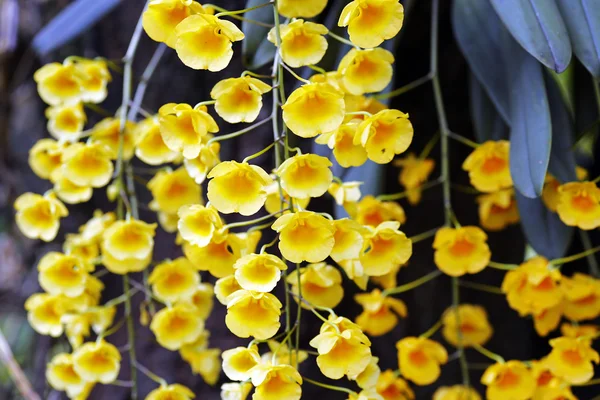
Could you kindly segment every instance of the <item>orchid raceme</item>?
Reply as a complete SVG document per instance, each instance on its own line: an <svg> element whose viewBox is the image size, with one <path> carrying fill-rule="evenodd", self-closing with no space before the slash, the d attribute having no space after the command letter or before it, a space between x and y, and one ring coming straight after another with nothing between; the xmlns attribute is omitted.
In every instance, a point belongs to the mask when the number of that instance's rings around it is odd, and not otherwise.
<svg viewBox="0 0 600 400"><path fill-rule="evenodd" d="M585 104L562 81L587 82L598 77L573 29L578 12L558 1L556 9L567 28L576 60L584 66L564 76L560 71L566 46L557 46L552 65L534 53L524 69L517 58L495 53L494 62L516 75L496 77L494 68L477 68L480 48L493 49L485 32L506 19L506 9L490 6L485 18L477 18L467 6L434 0L424 3L395 0L253 0L236 10L231 2L202 3L196 0L148 0L136 26L116 25L133 34L126 53L90 59L73 55L41 66L32 76L43 106L45 137L24 135L30 146L23 148L9 135L8 154L24 155L35 179L13 179L2 166L1 200L42 179L43 191L15 193L13 229L2 220L3 231L21 233L17 246L0 234L2 293L12 291L15 271L33 260L37 283L24 285L26 319L36 334L49 336L54 346L34 360L46 360L45 377L50 388L78 400L102 396L154 400L187 400L220 396L224 400L297 400L317 396L355 400L482 400L514 400L571 400L588 396L600 382L597 374L600 302L596 228L600 227L600 195L593 157L593 124L571 144L569 120L587 124ZM2 350L17 388L26 399L37 398L19 364L35 372L29 358ZM453 63L445 37L450 24L469 63ZM412 20L407 35L425 25L431 34L412 36L409 49L397 38L406 18ZM548 348L519 355L512 339L530 343L529 332ZM447 84L459 85L462 76L471 76L470 107L462 103L464 91L446 92ZM538 61L557 71L558 81L533 79ZM13 310L6 326L9 345L20 347L29 335L12 335ZM17 70L9 101L24 99ZM462 111L471 111L476 142L469 138ZM526 82L537 101L518 108ZM429 69L410 82L414 67L425 65L420 53L429 56ZM512 98L508 105L489 82L500 81ZM526 52L533 51L508 22L506 37L514 36ZM45 59L65 51L45 52L38 36L32 47ZM523 333L515 319L524 317L533 328ZM430 22L411 17L421 8L432 17ZM20 117L40 108L15 105ZM14 247L29 251L29 257L14 257ZM174 66L165 61L171 53L179 57ZM93 215L78 221L93 204ZM6 118L11 128L22 118ZM557 81L563 96L553 95ZM85 16L72 16L74 27ZM141 45L155 52L142 55ZM406 94L423 86L416 96Z"/></svg>

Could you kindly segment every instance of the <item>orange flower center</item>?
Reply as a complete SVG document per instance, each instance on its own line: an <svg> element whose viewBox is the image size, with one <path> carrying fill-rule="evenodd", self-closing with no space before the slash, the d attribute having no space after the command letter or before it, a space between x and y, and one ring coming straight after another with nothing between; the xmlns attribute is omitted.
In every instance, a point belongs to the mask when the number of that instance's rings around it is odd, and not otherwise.
<svg viewBox="0 0 600 400"><path fill-rule="evenodd" d="M502 214L506 212L507 212L510 207L510 204L509 207L502 207L495 204L493 204L490 210L490 214Z"/></svg>
<svg viewBox="0 0 600 400"><path fill-rule="evenodd" d="M597 204L591 197L584 193L573 197L571 203L574 208L580 211L584 212L588 212L592 210Z"/></svg>
<svg viewBox="0 0 600 400"><path fill-rule="evenodd" d="M555 288L555 284L551 277L547 276L549 277L544 278L536 287L535 285L536 290L547 291L552 290Z"/></svg>
<svg viewBox="0 0 600 400"><path fill-rule="evenodd" d="M507 164L505 159L493 156L486 159L483 164L481 168L484 173L488 174L492 174L497 173L505 169Z"/></svg>
<svg viewBox="0 0 600 400"><path fill-rule="evenodd" d="M539 376L537 380L537 385L540 386L545 386L550 382L553 377L552 373L549 371L543 371Z"/></svg>
<svg viewBox="0 0 600 400"><path fill-rule="evenodd" d="M581 305L590 305L597 301L597 297L595 294L591 294L589 295L575 301L574 300L574 304Z"/></svg>
<svg viewBox="0 0 600 400"><path fill-rule="evenodd" d="M519 382L519 376L511 371L512 370L507 370L500 376L496 384L501 388L505 388L504 389L516 386Z"/></svg>
<svg viewBox="0 0 600 400"><path fill-rule="evenodd" d="M424 366L429 360L429 359L423 350L415 350L410 353L409 358L411 362L417 366Z"/></svg>
<svg viewBox="0 0 600 400"><path fill-rule="evenodd" d="M580 365L584 360L584 359L578 351L569 349L570 350L564 350L562 353L562 358L566 363L571 365L574 366Z"/></svg>
<svg viewBox="0 0 600 400"><path fill-rule="evenodd" d="M450 248L450 252L457 257L465 257L470 255L475 249L475 245L466 239L463 238L456 241L454 243Z"/></svg>
<svg viewBox="0 0 600 400"><path fill-rule="evenodd" d="M467 322L463 323L462 323L460 328L463 333L472 333L477 331L477 329L474 325Z"/></svg>

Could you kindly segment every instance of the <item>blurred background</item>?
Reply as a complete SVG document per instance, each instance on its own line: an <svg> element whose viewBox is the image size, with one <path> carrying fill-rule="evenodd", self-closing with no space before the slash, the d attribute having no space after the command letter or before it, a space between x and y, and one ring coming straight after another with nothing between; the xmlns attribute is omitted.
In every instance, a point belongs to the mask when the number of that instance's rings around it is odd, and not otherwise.
<svg viewBox="0 0 600 400"><path fill-rule="evenodd" d="M44 374L46 364L53 354L69 348L66 339L38 335L28 326L23 304L28 296L39 291L35 267L41 255L60 248L59 239L89 219L95 209L110 210L115 207L107 200L104 190L97 190L89 203L70 207L70 216L64 220L56 244L24 239L14 224L13 200L20 194L29 191L41 193L49 189L48 183L36 177L27 165L28 151L37 140L47 136L44 103L39 99L32 75L41 65L75 55L92 58L100 56L115 61L122 59L144 4L144 0L103 0L81 1L57 0L0 0L0 330L37 393L44 399L62 399L63 395L47 386ZM191 70L180 62L173 50L168 49L150 82L143 108L155 112L163 103L174 102L193 104L208 99L211 88L220 79L239 75L245 68L238 43L230 67L218 73ZM547 339L537 337L530 320L521 318L508 307L503 296L462 289L460 301L484 305L496 332L486 347L508 359L530 360L548 353ZM451 0L441 1L439 28L439 71L450 128L467 137L473 137L469 107L469 76L465 62L453 38L450 22ZM409 314L391 333L373 340L373 353L380 357L381 369L397 369L395 342L401 337L420 334L430 328L451 303L450 279L442 277L399 297L407 303ZM405 0L405 27L393 45L395 57L395 86L402 86L429 73L431 2L426 0ZM148 327L138 326L136 333L137 350L144 365L169 381L183 384L193 389L199 399L218 399L219 385L227 381L224 374L215 388L206 384L180 359L179 354L159 347ZM431 85L427 84L391 100L390 106L409 113L415 129L415 137L410 149L418 154L438 129ZM439 226L443 221L440 187L425 191L421 203L414 208L402 201L408 220L402 229L409 237ZM518 263L523 260L524 239L518 224L489 236L494 261ZM234 141L222 142L221 158L238 160L263 148L272 141L272 133L265 127ZM397 180L399 171L390 165L383 168L368 168L355 171L345 179L366 181L368 190L389 193L402 191ZM411 281L434 269L430 239L415 245L414 254L408 266L400 270L398 284ZM211 331L211 347L230 348L244 342L229 332L224 323L225 308L217 302L206 327ZM473 194L453 192L453 206L462 225L477 224L477 208ZM429 399L437 386L460 382L460 368L456 360L442 368L442 378L431 387L415 388L418 399ZM468 179L460 165L471 149L451 141L451 174L453 183L468 185ZM156 240L155 259L175 258L180 253L172 235L160 232ZM158 45L143 35L134 64L134 76L139 77ZM346 297L336 310L340 314L354 319L361 311L352 298L357 286L345 279ZM113 114L120 105L121 77L113 71L113 81L109 86L109 97L101 106ZM127 388L99 385L91 395L92 399L128 399ZM0 399L20 399L8 371L0 363ZM103 302L122 293L121 278L109 275L102 278L106 286ZM302 325L303 348L308 348L308 341L318 332L320 321L308 315ZM475 278L478 282L499 286L504 275L498 270L485 270ZM325 395L332 399L345 398L342 394L303 384L304 398ZM142 205L149 203L149 192L139 188L143 220L155 221L155 214ZM51 22L60 12L75 3L85 6L58 24ZM319 20L337 21L330 14L348 1L332 1ZM312 356L299 368L303 375L318 377ZM229 10L245 8L244 0L214 1ZM157 385L140 374L140 391L143 396ZM473 368L469 373L479 392L484 393L479 381L483 369ZM312 203L311 210L332 211L333 205L324 200ZM122 329L110 338L118 347L126 343L126 331ZM469 352L469 362L476 364L490 362L477 353ZM575 391L583 399L591 399L596 392L592 389ZM237 129L217 118L223 135ZM99 121L103 116L88 110L89 124ZM571 266L572 270L588 270L584 260ZM125 356L120 379L127 380L128 368ZM271 106L267 99L260 119L266 116ZM262 158L265 168L272 168L272 160ZM575 242L570 253L582 250ZM312 143L300 143L308 152ZM598 176L598 171L590 171L590 177ZM215 282L207 274L204 281ZM291 81L286 87L292 88L296 82ZM442 341L439 332L433 338ZM133 308L139 318L138 305ZM268 66L260 69L268 74Z"/></svg>

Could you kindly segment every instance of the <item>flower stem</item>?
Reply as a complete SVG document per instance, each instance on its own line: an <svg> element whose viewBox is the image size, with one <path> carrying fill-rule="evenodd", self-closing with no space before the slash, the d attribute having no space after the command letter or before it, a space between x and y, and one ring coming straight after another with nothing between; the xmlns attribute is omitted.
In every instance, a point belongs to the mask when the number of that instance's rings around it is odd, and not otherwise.
<svg viewBox="0 0 600 400"><path fill-rule="evenodd" d="M459 280L459 286L472 289L490 293L502 295L504 294L501 289L501 288L490 285L483 284L474 282Z"/></svg>
<svg viewBox="0 0 600 400"><path fill-rule="evenodd" d="M470 147L475 148L479 147L479 144L453 132L448 132L448 136L453 139L465 145Z"/></svg>
<svg viewBox="0 0 600 400"><path fill-rule="evenodd" d="M498 363L503 363L505 362L504 358L497 354L492 352L477 344L473 344L473 348L485 356Z"/></svg>
<svg viewBox="0 0 600 400"><path fill-rule="evenodd" d="M399 286L395 288L387 289L382 292L382 296L386 296L398 294L409 291L422 285L436 278L441 275L443 275L441 271L437 269L409 283Z"/></svg>
<svg viewBox="0 0 600 400"><path fill-rule="evenodd" d="M303 380L314 385L322 387L331 390L343 392L350 394L355 394L355 392L349 389L343 387L330 385L319 382L305 377L303 377Z"/></svg>
<svg viewBox="0 0 600 400"><path fill-rule="evenodd" d="M600 251L600 246L596 246L598 247L591 248L577 254L561 258L555 259L550 261L550 264L555 265L559 265L567 263L581 259L589 256L599 251Z"/></svg>
<svg viewBox="0 0 600 400"><path fill-rule="evenodd" d="M249 161L262 155L269 151L270 149L277 145L278 141L274 142L273 142L263 149L253 154L246 157L242 160L242 163L246 163Z"/></svg>
<svg viewBox="0 0 600 400"><path fill-rule="evenodd" d="M412 236L409 238L413 244L427 239L435 235L440 228L438 227L437 227L422 233Z"/></svg>
<svg viewBox="0 0 600 400"><path fill-rule="evenodd" d="M429 338L439 330L443 324L442 320L441 319L435 323L431 328L422 334L421 333L420 337L425 338Z"/></svg>
<svg viewBox="0 0 600 400"><path fill-rule="evenodd" d="M402 192L391 194L387 194L376 196L377 200L384 201L388 201L399 200L408 196L411 191L416 189L425 190L432 188L439 185L443 183L441 176L433 181L427 182L419 186Z"/></svg>
<svg viewBox="0 0 600 400"><path fill-rule="evenodd" d="M207 143L207 146L215 142L219 142L237 137L249 132L263 125L272 120L273 116L270 116L254 124L242 129L228 134L215 137L211 138Z"/></svg>
<svg viewBox="0 0 600 400"><path fill-rule="evenodd" d="M334 39L340 42L348 45L354 48L359 49L361 48L357 46L349 40L342 37L338 35L333 33L334 32L329 31L327 34Z"/></svg>
<svg viewBox="0 0 600 400"><path fill-rule="evenodd" d="M392 91L386 93L382 93L371 96L378 100L383 100L392 98L401 95L419 87L428 82L432 80L433 75L430 71L428 74L407 84Z"/></svg>
<svg viewBox="0 0 600 400"><path fill-rule="evenodd" d="M269 219L277 216L288 210L281 210L283 211L278 211L274 213L270 214L251 220L228 224L222 227L221 230L224 232L230 229L234 228L247 226L251 225L268 220Z"/></svg>
<svg viewBox="0 0 600 400"><path fill-rule="evenodd" d="M305 79L300 76L288 66L285 63L281 62L280 65L282 65L284 69L285 69L293 76L298 80L306 84L310 84L311 83L309 80Z"/></svg>
<svg viewBox="0 0 600 400"><path fill-rule="evenodd" d="M507 264L490 261L488 264L488 267L501 270L506 270L508 271L516 269L518 266L519 265L511 264Z"/></svg>
<svg viewBox="0 0 600 400"><path fill-rule="evenodd" d="M235 15L242 14L258 9L268 6L274 3L272 2L274 1L270 1L266 3L265 3L252 7L244 9L232 11L223 11L217 14L215 14L215 17L227 16L231 16ZM214 6L209 6L214 8Z"/></svg>

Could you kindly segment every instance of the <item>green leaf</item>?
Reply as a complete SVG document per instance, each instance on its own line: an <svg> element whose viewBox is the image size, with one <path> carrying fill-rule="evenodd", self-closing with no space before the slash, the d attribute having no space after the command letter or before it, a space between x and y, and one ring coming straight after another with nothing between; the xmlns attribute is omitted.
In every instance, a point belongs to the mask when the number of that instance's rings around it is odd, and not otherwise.
<svg viewBox="0 0 600 400"><path fill-rule="evenodd" d="M242 30L245 34L245 38L242 42L242 56L244 64L250 69L256 69L261 67L272 61L275 55L276 46L267 40L267 36L270 28L265 27L245 21L242 21ZM250 11L244 14L245 18L268 24L274 24L274 13L272 7L264 7ZM248 0L245 8L249 8L263 4L266 0Z"/></svg>
<svg viewBox="0 0 600 400"><path fill-rule="evenodd" d="M574 153L572 149L574 136L574 123L568 110L558 84L546 74L546 85L551 115L552 131L552 145L548 169L559 181L563 183L577 180L575 169L576 167Z"/></svg>
<svg viewBox="0 0 600 400"><path fill-rule="evenodd" d="M480 83L472 72L470 75L470 86L469 94L471 119L474 127L475 135L479 143L482 143L489 140L498 140L507 139L508 135L508 127L502 118L499 114Z"/></svg>
<svg viewBox="0 0 600 400"><path fill-rule="evenodd" d="M556 0L570 36L573 47L573 50L580 61L595 78L600 78L600 2L597 0Z"/></svg>
<svg viewBox="0 0 600 400"><path fill-rule="evenodd" d="M510 122L508 92L505 82L499 78L505 75L506 66L501 55L502 47L501 38L505 29L488 0L455 0L452 9L452 25L455 38L473 73L484 88L496 109L506 122Z"/></svg>
<svg viewBox="0 0 600 400"><path fill-rule="evenodd" d="M564 71L569 64L572 54L571 45L565 24L559 12L555 0L489 0L502 21L519 44L529 53L544 65L558 72ZM568 0L570 4L572 0Z"/></svg>
<svg viewBox="0 0 600 400"><path fill-rule="evenodd" d="M569 246L574 231L573 227L565 226L556 213L550 212L540 198L531 199L524 196L517 192L515 193L520 216L522 229L528 242L537 253L549 259L559 258L564 256Z"/></svg>
<svg viewBox="0 0 600 400"><path fill-rule="evenodd" d="M541 195L549 161L552 138L552 126L542 67L539 63L519 46L507 33L505 39L504 60L511 60L507 70L507 82L510 92L510 117L511 123L510 142L510 169L515 188L527 197L534 198Z"/></svg>

